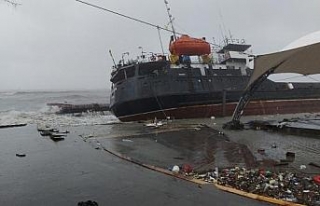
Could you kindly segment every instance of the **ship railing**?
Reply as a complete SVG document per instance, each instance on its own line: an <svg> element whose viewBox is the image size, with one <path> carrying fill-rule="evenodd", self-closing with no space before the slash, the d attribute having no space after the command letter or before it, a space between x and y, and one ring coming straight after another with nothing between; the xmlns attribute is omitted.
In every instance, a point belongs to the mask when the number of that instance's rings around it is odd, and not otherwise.
<svg viewBox="0 0 320 206"><path fill-rule="evenodd" d="M166 61L168 59L168 55L166 54L162 54L150 52L141 52L143 53L139 56L137 56L137 58L136 62L139 63L143 63L155 61Z"/></svg>
<svg viewBox="0 0 320 206"><path fill-rule="evenodd" d="M210 65L214 64L214 59L212 55L210 54L211 55L194 56L196 55L191 56L185 55L179 55L181 56L175 55L170 55L170 57L169 58L172 65L206 65Z"/></svg>
<svg viewBox="0 0 320 206"><path fill-rule="evenodd" d="M212 56L214 55L210 54L211 55L193 56L181 55L179 56L166 54L162 54L150 52L144 52L134 60L130 59L124 62L124 61L113 67L113 70L117 71L116 70L124 66L136 63L143 63L161 61L170 61L172 65L188 64L197 65L211 65L216 63L217 59Z"/></svg>

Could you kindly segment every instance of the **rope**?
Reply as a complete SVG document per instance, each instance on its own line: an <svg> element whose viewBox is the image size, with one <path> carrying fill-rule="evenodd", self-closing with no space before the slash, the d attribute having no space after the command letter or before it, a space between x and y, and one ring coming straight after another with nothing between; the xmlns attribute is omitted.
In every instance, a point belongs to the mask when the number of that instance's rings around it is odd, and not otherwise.
<svg viewBox="0 0 320 206"><path fill-rule="evenodd" d="M150 87L153 94L153 96L154 96L161 111L164 115L166 119L168 118L164 110L163 109L163 108L159 100L157 95L155 93L153 87L154 86L152 82L151 81L150 79L149 81Z"/></svg>
<svg viewBox="0 0 320 206"><path fill-rule="evenodd" d="M160 29L171 33L175 32L175 34L183 35L184 34L179 32L173 31L164 27L161 27L157 25L150 23L146 21L142 20L132 17L128 16L112 10L96 5L80 0L74 0L76 1L83 4L99 9L105 11L112 13L125 18L141 23L155 28L159 30ZM220 47L219 45L213 43L207 42L211 45L215 46ZM6 0L4 1L8 1L10 0Z"/></svg>
<svg viewBox="0 0 320 206"><path fill-rule="evenodd" d="M159 26L142 20L132 17L116 12L112 10L95 5L90 3L79 0L76 0L76 1L89 6L105 11L112 13L125 18L138 22L144 24L154 27L158 29L161 29L172 33L173 31L169 29L162 27ZM178 33L178 34L182 35L179 33Z"/></svg>

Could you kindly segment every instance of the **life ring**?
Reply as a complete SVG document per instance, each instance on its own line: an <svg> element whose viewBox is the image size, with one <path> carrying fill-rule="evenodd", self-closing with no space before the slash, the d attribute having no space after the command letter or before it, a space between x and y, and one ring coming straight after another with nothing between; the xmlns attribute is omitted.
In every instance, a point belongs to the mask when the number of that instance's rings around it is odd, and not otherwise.
<svg viewBox="0 0 320 206"><path fill-rule="evenodd" d="M320 185L320 175L317 175L313 177L313 181L319 185Z"/></svg>

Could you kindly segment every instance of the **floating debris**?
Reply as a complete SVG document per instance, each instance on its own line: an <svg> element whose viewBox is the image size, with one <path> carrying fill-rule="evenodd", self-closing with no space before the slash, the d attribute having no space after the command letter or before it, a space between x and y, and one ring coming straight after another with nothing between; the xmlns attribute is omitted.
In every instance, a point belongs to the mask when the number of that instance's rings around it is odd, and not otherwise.
<svg viewBox="0 0 320 206"><path fill-rule="evenodd" d="M43 136L51 136L49 135L53 132L49 130L42 130L41 132L40 130L40 135Z"/></svg>
<svg viewBox="0 0 320 206"><path fill-rule="evenodd" d="M37 130L40 132L44 131L49 132L54 132L59 131L55 128L54 128L51 126L50 125L38 124L37 126Z"/></svg>
<svg viewBox="0 0 320 206"><path fill-rule="evenodd" d="M16 156L19 157L26 157L26 154L24 153L17 153Z"/></svg>
<svg viewBox="0 0 320 206"><path fill-rule="evenodd" d="M123 142L134 142L132 140L128 139L122 139Z"/></svg>
<svg viewBox="0 0 320 206"><path fill-rule="evenodd" d="M41 136L49 136L50 138L51 139L56 142L59 141L64 140L65 138L69 132L68 130L61 132L59 132L59 130L48 125L38 125L37 129L39 132Z"/></svg>
<svg viewBox="0 0 320 206"><path fill-rule="evenodd" d="M90 200L83 202L83 201L78 203L78 206L98 206L98 203L95 201Z"/></svg>
<svg viewBox="0 0 320 206"><path fill-rule="evenodd" d="M22 127L28 125L25 123L21 123L17 124L12 124L4 125L0 125L0 128L7 128L18 127Z"/></svg>
<svg viewBox="0 0 320 206"><path fill-rule="evenodd" d="M63 138L67 135L66 134L52 133L51 132L50 137L53 141L60 141L65 139Z"/></svg>

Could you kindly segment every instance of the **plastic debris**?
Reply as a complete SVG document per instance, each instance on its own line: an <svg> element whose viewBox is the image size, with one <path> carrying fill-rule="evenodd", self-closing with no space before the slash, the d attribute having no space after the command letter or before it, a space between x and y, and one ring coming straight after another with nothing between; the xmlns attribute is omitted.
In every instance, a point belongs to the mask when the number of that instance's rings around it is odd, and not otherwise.
<svg viewBox="0 0 320 206"><path fill-rule="evenodd" d="M165 124L161 121L158 121L156 117L155 118L152 123L148 123L144 125L147 127L153 127L157 128L164 125Z"/></svg>
<svg viewBox="0 0 320 206"><path fill-rule="evenodd" d="M224 132L223 131L219 131L218 134L222 136L224 136Z"/></svg>
<svg viewBox="0 0 320 206"><path fill-rule="evenodd" d="M306 165L300 165L300 169L302 170L306 169Z"/></svg>
<svg viewBox="0 0 320 206"><path fill-rule="evenodd" d="M122 139L123 142L134 142L132 140L128 139Z"/></svg>
<svg viewBox="0 0 320 206"><path fill-rule="evenodd" d="M175 165L174 167L173 165L172 172L177 173L179 173L180 169L179 166Z"/></svg>
<svg viewBox="0 0 320 206"><path fill-rule="evenodd" d="M264 168L256 169L250 169L235 167L233 168L215 168L214 171L201 174L194 174L194 178L202 180L210 183L215 182L220 185L231 187L240 190L251 193L283 200L300 204L320 206L320 175L310 177L305 174L297 174L290 172L274 172Z"/></svg>
<svg viewBox="0 0 320 206"><path fill-rule="evenodd" d="M184 164L182 167L182 171L185 173L191 173L193 170L192 166L188 164Z"/></svg>
<svg viewBox="0 0 320 206"><path fill-rule="evenodd" d="M313 177L313 181L317 184L320 185L320 175L317 175Z"/></svg>

